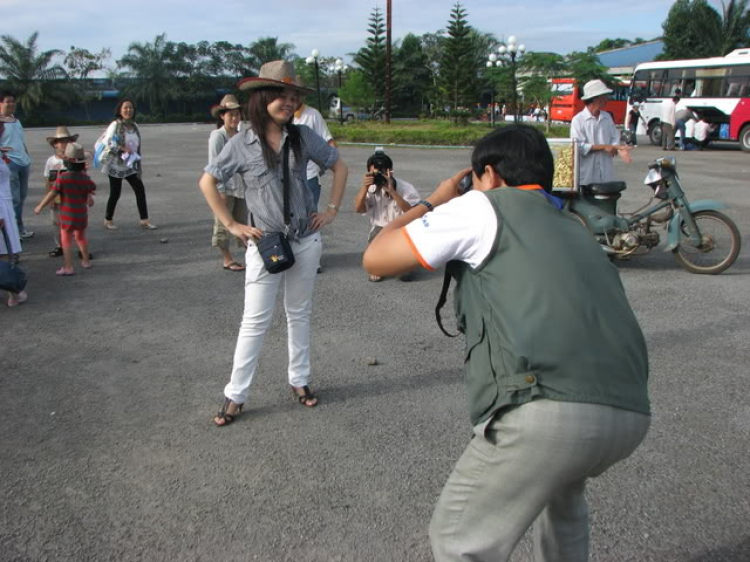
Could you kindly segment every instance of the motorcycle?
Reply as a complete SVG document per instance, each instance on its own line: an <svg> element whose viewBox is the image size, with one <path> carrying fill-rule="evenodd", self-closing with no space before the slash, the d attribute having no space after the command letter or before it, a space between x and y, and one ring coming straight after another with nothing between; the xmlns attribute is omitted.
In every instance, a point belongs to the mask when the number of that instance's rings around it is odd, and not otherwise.
<svg viewBox="0 0 750 562"><path fill-rule="evenodd" d="M632 213L617 214L617 202L626 187L625 183L620 181L591 184L582 188L580 193L566 201L565 205L591 232L611 259L623 259L633 255L647 253L660 243L660 234L654 230L666 228L666 246L663 251L672 251L677 262L690 272L698 274L718 274L730 267L735 261L740 251L741 239L738 229L734 222L718 210L728 208L726 204L713 200L701 200L690 203L682 188L676 169L675 157L661 157L651 163L644 183L654 190L654 195L644 207Z"/></svg>

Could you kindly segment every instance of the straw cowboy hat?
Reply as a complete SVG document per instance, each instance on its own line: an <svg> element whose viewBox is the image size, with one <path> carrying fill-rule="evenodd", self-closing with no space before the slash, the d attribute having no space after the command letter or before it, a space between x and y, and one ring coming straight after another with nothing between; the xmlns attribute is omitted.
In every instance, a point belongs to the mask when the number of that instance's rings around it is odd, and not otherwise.
<svg viewBox="0 0 750 562"><path fill-rule="evenodd" d="M212 106L210 110L212 117L217 118L221 112L230 110L239 109L241 106L235 96L230 94L226 94L222 99L221 102L217 105Z"/></svg>
<svg viewBox="0 0 750 562"><path fill-rule="evenodd" d="M583 96L580 98L584 101L600 96L610 94L614 91L608 88L604 82L600 80L593 80L588 82L584 85L583 92Z"/></svg>
<svg viewBox="0 0 750 562"><path fill-rule="evenodd" d="M84 149L82 145L75 142L71 142L66 147L63 157L64 160L74 163L84 163L92 158L92 154Z"/></svg>
<svg viewBox="0 0 750 562"><path fill-rule="evenodd" d="M56 141L63 140L67 140L70 142L75 142L79 138L79 134L71 135L66 126L60 126L56 128L55 135L51 137L46 138L47 141L52 147Z"/></svg>
<svg viewBox="0 0 750 562"><path fill-rule="evenodd" d="M264 88L289 88L294 89L303 94L309 94L315 90L305 87L297 77L292 63L287 61L280 60L270 62L263 65L260 70L258 77L245 78L239 82L238 86L240 90L248 90Z"/></svg>

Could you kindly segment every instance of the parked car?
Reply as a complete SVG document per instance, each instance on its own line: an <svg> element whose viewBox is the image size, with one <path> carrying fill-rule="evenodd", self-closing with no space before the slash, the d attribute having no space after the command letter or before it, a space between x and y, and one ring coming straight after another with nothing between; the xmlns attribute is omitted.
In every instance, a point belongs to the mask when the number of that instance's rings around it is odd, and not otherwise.
<svg viewBox="0 0 750 562"><path fill-rule="evenodd" d="M356 120L361 120L382 119L383 109L381 109L371 112L345 105L341 106L341 100L337 97L333 97L330 104L328 118L338 120L342 119L348 122L352 122Z"/></svg>

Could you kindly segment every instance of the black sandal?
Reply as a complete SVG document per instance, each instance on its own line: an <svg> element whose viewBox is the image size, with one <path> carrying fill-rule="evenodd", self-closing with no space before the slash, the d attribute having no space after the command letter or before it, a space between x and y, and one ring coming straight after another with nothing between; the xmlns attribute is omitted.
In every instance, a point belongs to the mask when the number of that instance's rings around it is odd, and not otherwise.
<svg viewBox="0 0 750 562"><path fill-rule="evenodd" d="M307 385L306 385L302 387L291 387L293 393L300 404L306 407L311 408L318 406L319 401L316 395L311 391ZM303 392L301 395L297 390L302 390ZM314 401L312 404L308 403Z"/></svg>
<svg viewBox="0 0 750 562"><path fill-rule="evenodd" d="M242 412L243 404L238 404L234 403L231 399L225 397L225 400L220 411L218 413L214 418L214 423L219 427L227 426L233 422L238 415ZM227 412L228 406L231 404L235 404L236 408L235 412L231 414ZM217 419L222 420L224 423L217 423Z"/></svg>
<svg viewBox="0 0 750 562"><path fill-rule="evenodd" d="M58 246L48 253L48 256L52 258L62 256L63 254L63 248Z"/></svg>

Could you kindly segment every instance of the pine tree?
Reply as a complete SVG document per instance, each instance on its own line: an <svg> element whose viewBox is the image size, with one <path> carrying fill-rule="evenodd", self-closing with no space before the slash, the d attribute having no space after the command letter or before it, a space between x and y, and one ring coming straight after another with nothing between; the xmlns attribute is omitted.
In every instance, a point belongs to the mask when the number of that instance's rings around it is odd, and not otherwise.
<svg viewBox="0 0 750 562"><path fill-rule="evenodd" d="M375 95L375 104L378 108L384 103L385 97L386 38L385 33L385 25L382 13L379 8L375 7L369 20L368 32L370 36L366 41L366 46L360 49L353 58L354 63L358 65Z"/></svg>
<svg viewBox="0 0 750 562"><path fill-rule="evenodd" d="M443 54L440 67L440 91L445 101L455 110L462 106L471 106L476 94L477 80L477 71L471 35L472 28L468 24L466 19L467 13L458 1L452 10L443 47Z"/></svg>

